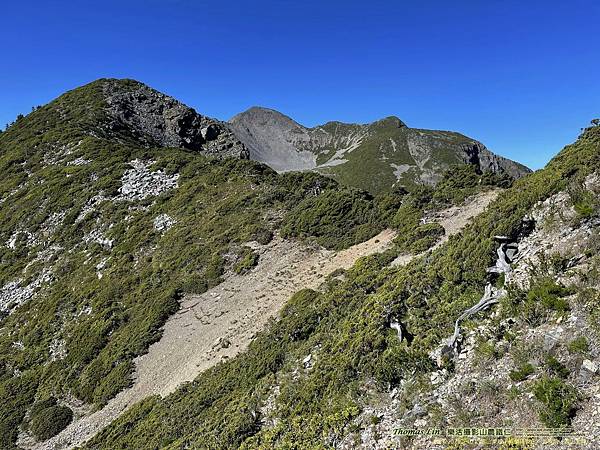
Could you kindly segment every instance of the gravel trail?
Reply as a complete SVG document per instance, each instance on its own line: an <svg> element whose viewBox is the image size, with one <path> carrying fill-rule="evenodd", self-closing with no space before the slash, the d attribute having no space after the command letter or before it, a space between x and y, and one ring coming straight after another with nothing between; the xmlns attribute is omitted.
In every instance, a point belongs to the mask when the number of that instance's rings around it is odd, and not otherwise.
<svg viewBox="0 0 600 450"><path fill-rule="evenodd" d="M358 258L385 250L390 247L396 232L385 230L372 239L338 252L307 246L299 242L275 237L272 242L264 246L252 245L260 255L258 266L245 275L230 274L221 284L201 295L188 295L182 300L180 310L169 318L164 327L161 339L149 347L149 352L135 360L136 370L134 383L132 387L121 392L102 409L76 420L58 435L45 442L36 443L24 435L19 442L21 446L32 450L72 448L83 443L107 426L129 407L150 395L166 396L183 383L191 381L203 371L213 366L220 361L234 356L247 348L254 335L265 327L269 319L275 316L287 300L296 292L304 288L317 288L328 274L339 268L350 268Z"/></svg>

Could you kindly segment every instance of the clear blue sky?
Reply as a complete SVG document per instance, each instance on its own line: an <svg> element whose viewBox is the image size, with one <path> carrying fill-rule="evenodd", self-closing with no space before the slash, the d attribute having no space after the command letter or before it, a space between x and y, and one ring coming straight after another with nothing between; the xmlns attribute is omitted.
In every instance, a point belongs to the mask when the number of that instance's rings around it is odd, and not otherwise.
<svg viewBox="0 0 600 450"><path fill-rule="evenodd" d="M225 119L255 104L275 108L310 126L330 120L369 122L388 115L396 115L413 127L456 130L482 141L492 150L538 169L564 145L572 141L591 118L600 117L600 2L593 0L547 1L511 0L409 1L295 0L213 1L171 0L117 1L81 1L26 0L5 2L2 7L0 74L0 125L13 120L19 112L27 113L33 105L46 103L64 91L101 77L132 77L176 97L205 114Z"/></svg>

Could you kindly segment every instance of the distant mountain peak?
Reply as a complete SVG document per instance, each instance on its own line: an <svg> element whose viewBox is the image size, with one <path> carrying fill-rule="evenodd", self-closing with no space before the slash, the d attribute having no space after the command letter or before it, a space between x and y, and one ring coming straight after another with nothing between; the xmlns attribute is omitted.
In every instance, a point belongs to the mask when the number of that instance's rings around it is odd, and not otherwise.
<svg viewBox="0 0 600 450"><path fill-rule="evenodd" d="M266 163L274 169L279 171L300 170L309 170L316 167L316 158L314 154L301 149L301 142L310 142L310 133L309 129L301 125L289 117L275 110L262 107L254 106L232 118L229 123L238 139L243 142L249 153L251 159Z"/></svg>
<svg viewBox="0 0 600 450"><path fill-rule="evenodd" d="M282 113L274 109L261 106L257 105L253 105L244 112L240 114L246 114L250 113L257 114L274 114L274 115L287 117Z"/></svg>
<svg viewBox="0 0 600 450"><path fill-rule="evenodd" d="M230 123L236 135L250 151L250 158L265 163L278 171L301 170L315 170L332 177L343 183L366 189L374 193L389 190L395 184L411 186L423 183L434 184L440 179L444 171L454 164L474 164L479 170L507 174L516 179L530 171L526 167L490 152L479 142L456 132L412 129L396 116L389 116L367 124L355 124L333 121L310 128L301 125L288 116L275 110L263 107L253 107L231 119Z"/></svg>
<svg viewBox="0 0 600 450"><path fill-rule="evenodd" d="M388 127L397 128L408 127L402 120L395 116L389 116L378 120L370 124L370 126L375 127Z"/></svg>
<svg viewBox="0 0 600 450"><path fill-rule="evenodd" d="M303 127L288 116L276 110L259 106L253 106L245 111L231 118L229 122L234 124L238 123L242 124L247 123L260 123L264 126L272 126L276 124L279 126L290 127Z"/></svg>

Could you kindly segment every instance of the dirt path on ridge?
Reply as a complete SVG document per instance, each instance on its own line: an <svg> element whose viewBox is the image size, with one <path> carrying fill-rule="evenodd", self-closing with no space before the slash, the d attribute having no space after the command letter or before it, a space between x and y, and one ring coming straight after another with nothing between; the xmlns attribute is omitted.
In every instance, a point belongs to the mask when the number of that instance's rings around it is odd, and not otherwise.
<svg viewBox="0 0 600 450"><path fill-rule="evenodd" d="M447 242L450 236L458 233L476 216L483 212L488 205L497 198L502 189L493 189L476 195L467 201L464 205L454 206L439 212L432 217L433 221L438 223L444 227L445 233L439 241L430 249L418 255L410 254L403 254L398 256L390 265L401 266L408 264L412 259L437 248Z"/></svg>

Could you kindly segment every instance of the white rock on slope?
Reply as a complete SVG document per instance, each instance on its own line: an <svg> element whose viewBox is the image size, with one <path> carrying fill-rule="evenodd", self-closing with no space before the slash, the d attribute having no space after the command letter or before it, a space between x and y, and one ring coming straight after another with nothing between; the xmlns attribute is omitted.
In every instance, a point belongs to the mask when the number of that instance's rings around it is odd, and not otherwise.
<svg viewBox="0 0 600 450"><path fill-rule="evenodd" d="M152 172L148 169L156 162L151 160L147 161L142 161L137 159L128 163L133 167L125 172L122 178L123 185L119 190L120 194L116 200L142 200L152 196L157 196L166 191L178 187L179 174L168 175L161 170Z"/></svg>

